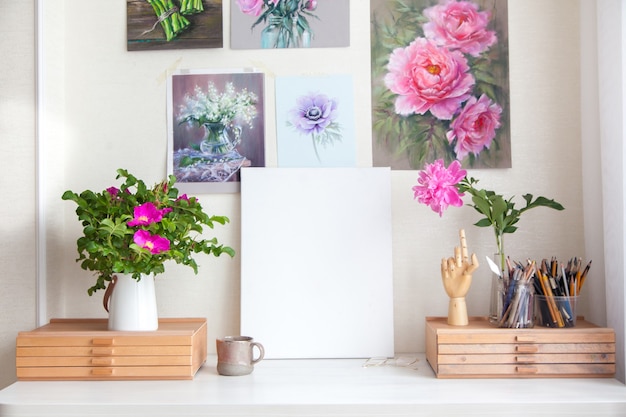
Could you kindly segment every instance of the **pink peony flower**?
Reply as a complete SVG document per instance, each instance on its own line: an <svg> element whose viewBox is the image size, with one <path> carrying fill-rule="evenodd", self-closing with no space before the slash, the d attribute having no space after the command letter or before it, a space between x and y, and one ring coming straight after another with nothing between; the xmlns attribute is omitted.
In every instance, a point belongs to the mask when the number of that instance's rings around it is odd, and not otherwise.
<svg viewBox="0 0 626 417"><path fill-rule="evenodd" d="M462 103L468 99L475 82L473 77L469 72L469 67L465 58L459 51L452 51L438 46L432 41L422 38L418 38L405 48L398 48L393 51L389 59L388 72L384 79L385 85L394 93L399 95L395 102L395 112L401 115L423 114L429 110L437 119L450 120L460 107Z"/></svg>
<svg viewBox="0 0 626 417"><path fill-rule="evenodd" d="M477 155L485 148L489 148L498 128L500 127L500 116L502 109L497 103L493 103L488 97L483 94L478 100L474 97L469 98L460 114L451 122L451 130L446 135L450 144L456 139L455 150L458 159L461 160L470 153Z"/></svg>
<svg viewBox="0 0 626 417"><path fill-rule="evenodd" d="M417 185L413 186L414 196L419 202L427 205L441 216L448 206L453 206L460 207L463 203L462 198L463 194L459 192L456 186L466 175L466 170L461 169L461 163L457 160L453 161L446 170L443 160L439 159L430 164L426 165L423 171L420 171Z"/></svg>
<svg viewBox="0 0 626 417"><path fill-rule="evenodd" d="M456 49L476 57L497 42L496 32L487 30L487 26L489 22L490 12L478 12L478 5L470 1L448 1L448 2L425 9L423 13L430 20L423 27L425 37L432 40L437 44L452 49Z"/></svg>
<svg viewBox="0 0 626 417"><path fill-rule="evenodd" d="M133 242L142 248L147 249L153 254L158 254L162 252L170 250L170 242L168 239L158 235L152 235L149 231L145 230L137 230L133 237Z"/></svg>
<svg viewBox="0 0 626 417"><path fill-rule="evenodd" d="M163 215L167 213L162 210L158 210L154 204L150 202L147 202L143 204L134 208L134 218L126 224L129 226L148 225L154 223L161 222Z"/></svg>
<svg viewBox="0 0 626 417"><path fill-rule="evenodd" d="M248 15L254 16L256 17L260 15L264 6L264 0L237 0L237 4L241 12ZM271 0L275 7L280 0Z"/></svg>

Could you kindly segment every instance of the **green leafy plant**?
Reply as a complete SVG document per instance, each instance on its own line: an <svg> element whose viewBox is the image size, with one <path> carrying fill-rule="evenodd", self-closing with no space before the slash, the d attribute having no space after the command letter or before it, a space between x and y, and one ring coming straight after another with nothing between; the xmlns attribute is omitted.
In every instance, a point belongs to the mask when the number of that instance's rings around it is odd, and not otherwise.
<svg viewBox="0 0 626 417"><path fill-rule="evenodd" d="M501 270L504 270L505 261L503 237L507 233L513 233L518 229L517 225L523 213L533 208L540 207L545 207L557 210L564 210L563 206L555 200L540 196L533 200L533 194L526 194L522 196L526 204L523 208L517 209L512 197L505 199L502 195L490 190L480 189L476 187L478 180L467 176L467 171L461 168L461 163L457 160L453 161L446 169L443 159L439 159L430 164L426 164L423 170L419 172L418 184L412 187L415 197L419 202L429 206L441 216L448 206L463 206L462 198L467 191L472 197L472 204L466 204L485 216L473 225L480 227L492 227L496 238L497 252L501 255L500 264Z"/></svg>
<svg viewBox="0 0 626 417"><path fill-rule="evenodd" d="M516 208L512 197L505 199L503 195L495 193L494 191L476 188L475 186L479 181L474 178L465 176L457 186L460 193L469 193L472 197L472 204L467 204L485 217L474 223L475 226L482 227L492 227L496 238L497 252L502 259L499 259L501 270L504 270L505 258L503 243L503 236L507 233L514 233L518 228L517 224L523 213L533 208L540 207L545 207L557 210L564 210L564 207L553 199L540 196L534 199L532 194L528 194L521 195L525 202L525 206L519 209Z"/></svg>
<svg viewBox="0 0 626 417"><path fill-rule="evenodd" d="M62 199L74 201L77 205L76 214L83 227L83 235L77 239L78 259L82 269L96 272L96 283L88 289L89 296L100 289L104 289L114 274L129 274L138 281L144 275L164 273L164 263L169 260L191 267L197 275L199 266L193 256L200 253L211 254L217 257L224 253L232 257L236 254L232 248L219 244L217 238L205 239L201 237L204 226L214 229L215 223L223 225L229 222L228 217L206 214L197 198L180 195L175 186L175 179L173 175L149 189L144 182L123 169L118 169L116 179L124 178L120 188L110 187L100 192L85 190L79 194L68 190L62 195Z"/></svg>

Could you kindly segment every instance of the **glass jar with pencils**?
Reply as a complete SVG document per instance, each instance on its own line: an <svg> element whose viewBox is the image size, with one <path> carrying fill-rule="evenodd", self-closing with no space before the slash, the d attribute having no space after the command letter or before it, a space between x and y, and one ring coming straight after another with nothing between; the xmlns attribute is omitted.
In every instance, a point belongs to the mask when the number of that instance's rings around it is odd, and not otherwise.
<svg viewBox="0 0 626 417"><path fill-rule="evenodd" d="M509 279L504 283L501 295L502 301L502 314L499 319L498 323L499 327L508 328L530 328L534 327L534 309L535 305L534 298L535 294L531 279L521 277L514 277Z"/></svg>
<svg viewBox="0 0 626 417"><path fill-rule="evenodd" d="M500 275L500 287L497 298L497 313L496 320L491 322L503 328L530 328L534 327L535 289L533 283L533 277L536 269L534 261L525 263L512 262L508 256L503 263L502 271Z"/></svg>
<svg viewBox="0 0 626 417"><path fill-rule="evenodd" d="M590 261L583 270L581 258L572 258L566 265L558 263L555 257L548 262L545 258L535 273L534 287L536 292L535 321L539 326L555 328L574 327L576 323L576 311L579 295L592 263Z"/></svg>
<svg viewBox="0 0 626 417"><path fill-rule="evenodd" d="M535 321L538 326L556 328L571 327L575 327L576 323L576 308L578 296L554 296L536 295L535 300L536 304L535 309Z"/></svg>

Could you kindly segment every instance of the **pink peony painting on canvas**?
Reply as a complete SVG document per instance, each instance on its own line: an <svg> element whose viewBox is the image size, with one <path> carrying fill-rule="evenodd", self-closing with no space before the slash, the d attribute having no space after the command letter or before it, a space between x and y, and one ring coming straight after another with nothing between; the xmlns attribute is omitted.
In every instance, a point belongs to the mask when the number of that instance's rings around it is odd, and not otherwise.
<svg viewBox="0 0 626 417"><path fill-rule="evenodd" d="M390 166L394 169L420 169L427 163L442 159L447 163L458 159L465 168L511 168L510 123L508 68L507 0L371 0L372 30L371 35L373 154L373 166Z"/></svg>

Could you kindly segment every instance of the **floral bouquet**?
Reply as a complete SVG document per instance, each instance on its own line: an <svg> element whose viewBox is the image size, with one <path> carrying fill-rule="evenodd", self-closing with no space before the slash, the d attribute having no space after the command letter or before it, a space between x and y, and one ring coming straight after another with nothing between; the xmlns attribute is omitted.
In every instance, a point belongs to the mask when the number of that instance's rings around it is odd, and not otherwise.
<svg viewBox="0 0 626 417"><path fill-rule="evenodd" d="M242 129L240 123L248 124L253 129L253 120L257 114L256 104L258 100L257 95L245 89L237 92L232 82L226 83L224 92L220 93L211 81L206 92L196 85L193 95L185 95L184 104L180 106L179 124L188 123L194 124L205 129L205 136L200 144L201 156L189 157L180 161L178 165L184 167L208 160L212 162L226 162L236 160L242 160L242 156L235 150L241 140Z"/></svg>
<svg viewBox="0 0 626 417"><path fill-rule="evenodd" d="M226 126L231 124L236 120L248 124L251 129L253 126L252 121L256 117L257 113L256 105L258 101L256 94L245 89L237 92L232 82L226 83L224 91L220 93L213 82L209 82L206 92L200 87L196 85L193 95L186 95L184 98L184 104L180 106L179 113L179 124L187 122L194 123L198 126L202 126L211 123L219 123Z"/></svg>
<svg viewBox="0 0 626 417"><path fill-rule="evenodd" d="M251 30L262 22L269 25L262 31L262 48L281 48L306 47L310 46L310 39L312 32L306 16L317 18L312 12L317 9L317 0L237 0L240 11L245 14L259 18L252 25Z"/></svg>
<svg viewBox="0 0 626 417"><path fill-rule="evenodd" d="M337 141L341 141L341 131L339 123L336 120L338 116L338 104L336 100L330 98L324 94L313 93L298 97L296 101L296 105L290 110L287 125L293 127L302 135L311 135L312 142L316 157L320 161L318 150L318 145L325 147L332 144Z"/></svg>
<svg viewBox="0 0 626 417"><path fill-rule="evenodd" d="M479 227L492 227L496 239L497 253L501 255L500 264L501 271L505 270L505 263L503 238L504 234L515 232L522 213L533 208L542 206L558 210L564 210L563 206L554 200L539 196L533 200L533 194L526 194L522 196L526 204L522 209L516 209L512 197L507 199L493 191L476 188L477 180L467 176L466 170L462 169L459 160L454 160L447 169L442 159L427 165L419 174L417 185L413 186L414 197L419 202L427 205L441 216L448 206L460 207L464 204L462 198L467 191L472 197L472 204L468 204L484 217L474 224Z"/></svg>
<svg viewBox="0 0 626 417"><path fill-rule="evenodd" d="M158 274L164 272L164 263L169 260L191 267L197 275L198 267L193 254L203 253L218 256L224 253L232 256L236 255L232 248L219 244L217 238L207 239L200 238L204 226L214 228L214 223L225 224L230 220L224 216L210 216L205 213L197 198L178 194L174 176L149 188L143 182L122 169L117 169L117 178L125 178L120 188L111 187L101 192L86 190L79 194L67 190L61 199L74 201L77 205L76 213L83 226L83 235L77 240L78 260L82 269L97 272L97 282L87 290L90 296L99 289L104 289L114 274L129 274L138 281L142 274Z"/></svg>
<svg viewBox="0 0 626 417"><path fill-rule="evenodd" d="M396 1L393 21L387 23L374 17L372 34L372 63L373 79L379 80L381 85L374 85L373 127L379 141L393 152L406 155L412 169L441 158L448 162L467 159L469 166L475 166L479 155L483 166L493 166L498 159L496 152L503 145L496 140L496 134L508 121L504 120L508 86L505 42L499 44L496 32L491 27L490 13L479 9L474 1L444 1L421 10L419 5L424 1Z"/></svg>

